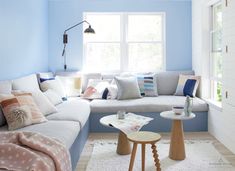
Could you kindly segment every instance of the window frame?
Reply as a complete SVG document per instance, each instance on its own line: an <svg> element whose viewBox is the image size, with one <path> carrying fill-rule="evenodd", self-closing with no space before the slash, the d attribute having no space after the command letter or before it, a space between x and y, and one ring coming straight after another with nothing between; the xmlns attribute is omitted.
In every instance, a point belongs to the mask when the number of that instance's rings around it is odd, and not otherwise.
<svg viewBox="0 0 235 171"><path fill-rule="evenodd" d="M107 42L109 41L104 41L96 42L98 41L93 42L91 41L87 43L120 43L120 66L119 70L103 71L96 71L99 72L118 73L125 72L129 72L128 67L129 63L128 50L128 44L131 43L157 43L162 45L162 69L157 69L153 71L149 70L148 72L154 72L165 71L166 69L166 16L165 12L84 12L83 15L83 19L86 20L88 14L89 15L119 15L120 17L120 42L118 41L113 41ZM162 18L162 41L141 41L135 42L137 41L128 41L128 26L129 22L128 21L128 16L130 15L160 15ZM86 63L86 58L87 42L85 42L83 37L83 60L82 64L84 70L84 66L86 66L87 62Z"/></svg>
<svg viewBox="0 0 235 171"><path fill-rule="evenodd" d="M216 84L220 83L222 87L222 80L223 74L221 78L217 77L214 73L214 69L215 65L214 64L214 60L213 53L222 53L222 46L220 50L213 51L213 33L216 33L214 32L219 31L214 28L214 12L213 8L217 6L222 5L222 1L221 0L217 0L217 1L210 5L210 36L209 34L210 42L210 49L209 53L210 59L209 69L210 81L210 97L212 101L216 101L218 103L222 103L222 101L218 101L216 98L216 93L215 95L216 89L215 83Z"/></svg>

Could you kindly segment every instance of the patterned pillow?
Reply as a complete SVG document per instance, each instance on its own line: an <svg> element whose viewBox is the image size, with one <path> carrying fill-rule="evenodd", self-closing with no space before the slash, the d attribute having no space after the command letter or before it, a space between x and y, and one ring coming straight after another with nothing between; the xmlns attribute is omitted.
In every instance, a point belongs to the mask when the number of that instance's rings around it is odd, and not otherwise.
<svg viewBox="0 0 235 171"><path fill-rule="evenodd" d="M36 104L32 96L32 94L31 96L29 92L28 94L20 94L16 96L17 100L18 100L20 105L25 105L29 106L30 110L31 110L32 118L32 122L33 124L40 123L47 121L47 120L44 116L42 112L41 112L39 108Z"/></svg>
<svg viewBox="0 0 235 171"><path fill-rule="evenodd" d="M88 99L102 99L103 94L105 90L109 85L109 82L108 81L104 81L99 79L90 79L88 83L87 89L85 90L83 96L81 97Z"/></svg>
<svg viewBox="0 0 235 171"><path fill-rule="evenodd" d="M146 96L151 97L158 96L157 85L157 83L156 74L153 74L149 75L137 75L138 84L140 89L141 94L142 96Z"/></svg>
<svg viewBox="0 0 235 171"><path fill-rule="evenodd" d="M32 115L29 106L23 105L21 106L17 98L10 98L12 99L7 99L2 101L1 104L4 114L5 117L8 125L8 129L11 130L13 130L27 126L32 124Z"/></svg>
<svg viewBox="0 0 235 171"><path fill-rule="evenodd" d="M1 106L9 127L9 130L13 130L19 128L29 125L43 122L47 121L47 120L41 112L35 103L31 95L31 93L20 93L18 92L14 94L16 95L11 95L5 96L0 99L0 106Z"/></svg>
<svg viewBox="0 0 235 171"><path fill-rule="evenodd" d="M196 93L200 80L201 77L200 76L188 75L181 75L180 74L178 83L175 94L173 95L181 96L190 95L191 97L195 97ZM195 80L195 84L192 83L192 81L187 82L187 80ZM191 93L190 94L186 94L190 91L191 89ZM188 92L186 93L183 92Z"/></svg>

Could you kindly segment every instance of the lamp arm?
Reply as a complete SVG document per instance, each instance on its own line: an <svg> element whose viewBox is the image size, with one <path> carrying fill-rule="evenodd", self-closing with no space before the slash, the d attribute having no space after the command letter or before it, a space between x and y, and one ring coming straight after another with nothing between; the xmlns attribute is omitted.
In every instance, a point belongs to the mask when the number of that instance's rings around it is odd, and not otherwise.
<svg viewBox="0 0 235 171"><path fill-rule="evenodd" d="M70 27L63 32L65 33L70 30L79 25L85 22L86 23L90 25L90 23L85 20L83 20L83 21L76 24Z"/></svg>

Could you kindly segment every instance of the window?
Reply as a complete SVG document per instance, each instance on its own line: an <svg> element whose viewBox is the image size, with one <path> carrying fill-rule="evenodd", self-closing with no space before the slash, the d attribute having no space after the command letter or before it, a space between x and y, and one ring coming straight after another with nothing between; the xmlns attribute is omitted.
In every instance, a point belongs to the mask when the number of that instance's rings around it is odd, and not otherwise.
<svg viewBox="0 0 235 171"><path fill-rule="evenodd" d="M84 69L90 71L105 71L110 72L131 71L135 71L139 72L144 71L152 71L163 70L165 62L164 51L165 46L164 37L164 13L85 13L84 18L91 23L96 32L96 35L84 35Z"/></svg>
<svg viewBox="0 0 235 171"><path fill-rule="evenodd" d="M210 66L211 84L211 97L213 100L221 102L222 100L222 85L221 81L222 77L222 5L221 3L217 3L217 4L212 5L212 24L210 36L211 38L211 47L210 56L211 58L210 62L211 68Z"/></svg>

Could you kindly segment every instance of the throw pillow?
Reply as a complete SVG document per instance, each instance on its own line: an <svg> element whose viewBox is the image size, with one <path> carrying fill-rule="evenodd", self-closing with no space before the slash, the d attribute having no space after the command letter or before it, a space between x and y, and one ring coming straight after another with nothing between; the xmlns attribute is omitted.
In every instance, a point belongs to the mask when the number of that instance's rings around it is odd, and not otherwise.
<svg viewBox="0 0 235 171"><path fill-rule="evenodd" d="M108 95L107 99L117 99L118 89L115 79L113 79L111 83L107 88L108 88Z"/></svg>
<svg viewBox="0 0 235 171"><path fill-rule="evenodd" d="M105 90L109 85L110 84L106 81L104 81L100 79L90 79L88 83L87 89L85 91L82 97L88 99L102 99L103 94Z"/></svg>
<svg viewBox="0 0 235 171"><path fill-rule="evenodd" d="M44 94L52 104L57 105L63 102L60 96L52 90L50 89L49 89L45 92L44 93Z"/></svg>
<svg viewBox="0 0 235 171"><path fill-rule="evenodd" d="M20 128L33 124L39 123L47 121L47 120L39 110L33 99L31 95L25 93L19 96L9 96L9 98L6 98L0 102L2 109L8 125L8 129L10 130L14 130Z"/></svg>
<svg viewBox="0 0 235 171"><path fill-rule="evenodd" d="M55 78L40 78L40 83L44 82L45 81L51 80L55 80Z"/></svg>
<svg viewBox="0 0 235 171"><path fill-rule="evenodd" d="M65 90L61 82L58 78L54 78L56 79L51 79L44 81L40 83L40 87L43 92L47 91L49 89L55 90L53 91L55 92L62 98L60 99L64 99L66 96Z"/></svg>
<svg viewBox="0 0 235 171"><path fill-rule="evenodd" d="M28 95L32 95L33 99L38 107L41 113L43 113L44 116L45 114L45 116L50 114L53 113L57 112L57 109L47 98L40 90L32 92L26 92L18 90L14 91L12 91L12 95L13 94L16 96Z"/></svg>
<svg viewBox="0 0 235 171"><path fill-rule="evenodd" d="M136 77L117 77L113 78L115 79L118 89L117 99L120 100L128 99L132 99L141 98L141 96L138 84L137 79Z"/></svg>
<svg viewBox="0 0 235 171"><path fill-rule="evenodd" d="M151 97L158 96L157 85L157 83L156 74L153 74L149 75L137 75L138 84L140 89L141 94L142 96L146 96Z"/></svg>
<svg viewBox="0 0 235 171"><path fill-rule="evenodd" d="M183 90L184 96L187 96L194 97L193 92L194 94L194 88L196 84L196 80L190 79L189 78L186 82Z"/></svg>
<svg viewBox="0 0 235 171"><path fill-rule="evenodd" d="M191 89L186 92L188 92L191 90L192 92L192 96L190 97L195 97L196 93L200 80L200 76L188 75L180 75L179 78L178 84L176 90L175 95L180 96L184 96L184 90L186 91L186 89ZM187 80L195 80L195 84L191 84L193 83L190 81L186 84ZM186 88L185 86L186 85Z"/></svg>

